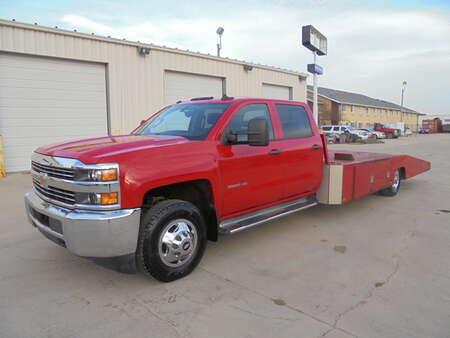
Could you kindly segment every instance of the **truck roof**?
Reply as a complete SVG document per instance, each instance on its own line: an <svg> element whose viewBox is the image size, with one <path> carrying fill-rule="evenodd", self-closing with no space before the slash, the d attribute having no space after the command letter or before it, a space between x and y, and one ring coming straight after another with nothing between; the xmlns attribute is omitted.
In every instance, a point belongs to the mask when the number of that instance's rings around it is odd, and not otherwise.
<svg viewBox="0 0 450 338"><path fill-rule="evenodd" d="M203 97L191 98L190 100L182 101L178 101L174 104L199 103L228 103L241 102L257 100L261 100L269 102L288 103L292 104L293 103L300 103L305 104L305 102L289 100L277 99L260 98L254 97L232 97L224 96L220 98L208 97Z"/></svg>

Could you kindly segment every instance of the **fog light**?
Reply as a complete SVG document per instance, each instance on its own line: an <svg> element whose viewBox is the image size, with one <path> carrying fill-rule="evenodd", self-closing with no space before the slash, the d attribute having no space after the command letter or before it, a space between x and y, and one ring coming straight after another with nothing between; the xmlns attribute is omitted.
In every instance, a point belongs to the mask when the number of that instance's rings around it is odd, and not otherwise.
<svg viewBox="0 0 450 338"><path fill-rule="evenodd" d="M100 196L100 204L103 205L107 205L118 204L118 193L116 192L112 193L101 193Z"/></svg>

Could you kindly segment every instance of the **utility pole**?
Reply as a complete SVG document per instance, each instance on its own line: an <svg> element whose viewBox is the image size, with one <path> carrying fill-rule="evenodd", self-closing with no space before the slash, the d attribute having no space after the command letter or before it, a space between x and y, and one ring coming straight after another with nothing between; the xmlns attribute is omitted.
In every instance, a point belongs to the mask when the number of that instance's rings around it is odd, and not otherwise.
<svg viewBox="0 0 450 338"><path fill-rule="evenodd" d="M404 98L404 94L406 90L407 82L408 81L403 81L402 85L401 94L401 111L400 109L401 117L401 121L403 121L403 112Z"/></svg>
<svg viewBox="0 0 450 338"><path fill-rule="evenodd" d="M401 122L403 122L403 112L404 98L404 94L406 89L407 83L406 81L403 81L402 85L401 96L401 107L400 111L401 117ZM405 126L403 124L403 135L405 131Z"/></svg>

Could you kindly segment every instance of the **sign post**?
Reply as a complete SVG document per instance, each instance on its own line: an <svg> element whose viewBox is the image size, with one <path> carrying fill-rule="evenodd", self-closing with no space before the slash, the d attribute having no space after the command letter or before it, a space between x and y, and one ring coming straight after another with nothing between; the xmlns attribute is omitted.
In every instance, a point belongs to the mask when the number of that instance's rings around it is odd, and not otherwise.
<svg viewBox="0 0 450 338"><path fill-rule="evenodd" d="M317 64L317 55L321 56L327 54L327 38L311 25L307 25L302 27L302 45L309 49L313 52L313 64L308 64L308 72L313 73L313 112L314 118L318 124L319 123L318 104L318 94L317 75L323 75L323 68Z"/></svg>

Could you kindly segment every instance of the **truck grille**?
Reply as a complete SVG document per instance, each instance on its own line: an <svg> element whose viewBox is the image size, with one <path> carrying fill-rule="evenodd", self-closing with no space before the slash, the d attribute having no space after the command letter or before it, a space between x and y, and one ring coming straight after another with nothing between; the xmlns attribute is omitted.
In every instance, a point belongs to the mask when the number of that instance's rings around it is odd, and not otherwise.
<svg viewBox="0 0 450 338"><path fill-rule="evenodd" d="M55 167L32 161L31 165L33 170L34 171L38 173L42 173L46 174L51 177L70 180L73 180L75 176L74 170L72 169L57 167Z"/></svg>
<svg viewBox="0 0 450 338"><path fill-rule="evenodd" d="M50 186L46 187L39 183L38 179L33 178L33 184L38 193L39 193L48 199L61 202L70 205L75 205L75 193L71 191L66 190Z"/></svg>

